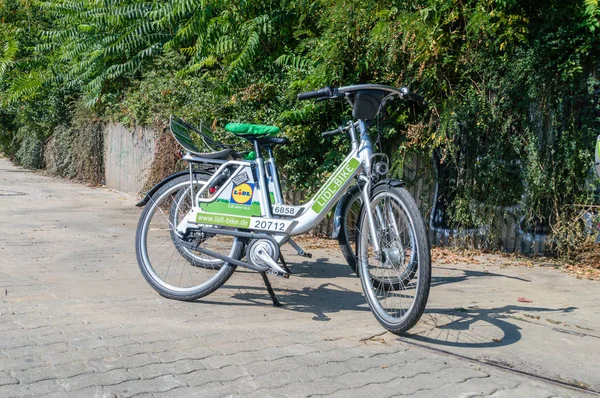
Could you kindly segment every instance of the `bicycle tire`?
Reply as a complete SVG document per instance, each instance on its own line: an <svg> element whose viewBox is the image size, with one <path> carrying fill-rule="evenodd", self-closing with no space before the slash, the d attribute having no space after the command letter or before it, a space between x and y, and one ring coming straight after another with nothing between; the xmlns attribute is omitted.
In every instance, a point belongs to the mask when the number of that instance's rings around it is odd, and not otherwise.
<svg viewBox="0 0 600 398"><path fill-rule="evenodd" d="M416 203L406 189L385 185L375 187L372 193L370 207L364 206L358 226L359 236L357 243L357 263L364 293L372 313L382 326L392 333L399 334L411 329L419 320L425 308L429 294L431 279L431 262L430 249L424 222ZM382 199L389 215L387 225L378 225L377 232L381 250L379 254L370 249L371 234L366 211L371 211L381 204ZM403 273L411 263L406 264L408 250L412 254L407 261L412 262L414 257L412 253L416 254L417 263L411 278L406 278ZM389 309L395 301L401 306L412 295L410 305L405 309ZM386 229L395 229L393 241L381 238L386 234ZM402 222L408 226L400 231L398 222ZM385 202L385 197L394 200L394 206L389 202ZM388 277L390 282L382 283ZM368 258L372 252L373 259ZM404 271L400 271L403 266Z"/></svg>
<svg viewBox="0 0 600 398"><path fill-rule="evenodd" d="M186 259L191 265L199 267L220 267L225 261L214 259L209 259L198 253L195 253L190 249L181 244L181 240L173 229L170 234L174 244L180 255ZM188 211L191 206L191 202L183 204L183 201L187 201L189 197L189 184L180 190L178 192L171 206L169 215L170 215L173 225L177 225L180 220L180 216L182 216ZM210 177L202 174L194 173L194 186L198 188L205 184ZM179 178L189 183L189 177L184 176Z"/></svg>
<svg viewBox="0 0 600 398"><path fill-rule="evenodd" d="M189 176L182 176L164 185L153 195L141 214L136 233L136 256L141 273L150 286L162 296L172 299L184 301L192 301L210 294L224 284L236 269L235 265L225 263L217 269L208 269L204 267L194 267L183 257L179 255L179 251L170 235L173 227L170 223L169 216L163 212L171 208L171 203L167 200L189 183ZM192 286L176 286L173 281L166 280L172 266L172 262L176 262L182 270L180 274L179 284L185 272L194 273L199 279L204 271L209 277L199 285L192 276ZM244 245L238 238L234 238L228 255L233 258L239 259ZM150 258L150 253L155 259L157 251L166 259L167 270L164 276L158 271L158 267ZM154 235L164 235L158 242L157 246L161 250L148 251L148 232L153 232ZM151 224L158 208L162 214L161 218L157 216L157 222L151 229ZM166 250L166 254L160 252ZM171 245L171 252L168 251Z"/></svg>

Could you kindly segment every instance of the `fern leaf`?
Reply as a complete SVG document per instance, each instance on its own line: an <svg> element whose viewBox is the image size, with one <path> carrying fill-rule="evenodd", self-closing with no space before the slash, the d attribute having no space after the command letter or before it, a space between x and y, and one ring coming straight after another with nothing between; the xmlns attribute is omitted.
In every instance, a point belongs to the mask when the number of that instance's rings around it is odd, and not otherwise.
<svg viewBox="0 0 600 398"><path fill-rule="evenodd" d="M277 58L274 63L279 66L287 66L292 67L296 69L306 69L313 65L313 61L305 57L288 54L284 54Z"/></svg>

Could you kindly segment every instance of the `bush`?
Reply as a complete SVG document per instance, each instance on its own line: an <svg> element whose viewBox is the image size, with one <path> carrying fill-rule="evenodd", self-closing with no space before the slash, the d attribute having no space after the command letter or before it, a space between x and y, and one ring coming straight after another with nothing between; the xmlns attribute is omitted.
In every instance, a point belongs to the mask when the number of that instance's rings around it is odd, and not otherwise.
<svg viewBox="0 0 600 398"><path fill-rule="evenodd" d="M472 229L490 226L502 216L501 208L519 208L528 223L549 230L567 216L565 204L600 204L586 187L595 137L600 128L600 80L600 9L593 0L501 1L408 0L292 1L211 2L208 8L199 0L150 2L131 0L109 3L86 0L51 0L43 3L12 0L0 4L0 121L0 149L31 167L39 167L39 143L55 132L49 144L52 167L62 174L100 180L101 158L76 158L83 153L93 157L101 139L98 132L76 127L71 109L81 101L103 117L133 125L149 125L162 132L170 112L196 123L210 123L224 139L235 141L220 128L230 121L281 125L292 144L276 150L290 188L314 191L344 154L348 143L340 139L323 141L318 132L331 129L349 116L347 103L297 102L296 93L329 85L380 83L398 87L407 85L428 99L425 110L404 104L390 111L388 121L382 124L381 149L389 153L395 177L403 177L403 157L415 153L427 158L435 152L440 164L440 201L445 213L438 217L445 228ZM159 154L152 171L153 178L178 166L171 156L172 143L167 135L159 137ZM558 233L555 239L569 239Z"/></svg>
<svg viewBox="0 0 600 398"><path fill-rule="evenodd" d="M41 169L44 167L43 158L43 152L44 142L36 136L27 134L28 133L20 129L19 135L23 137L19 142L18 149L14 155L14 159L17 164L23 167L31 169Z"/></svg>
<svg viewBox="0 0 600 398"><path fill-rule="evenodd" d="M75 111L70 124L62 124L56 127L45 148L44 156L47 170L52 173L65 178L71 178L95 184L104 184L104 146L103 123L88 110L79 106Z"/></svg>

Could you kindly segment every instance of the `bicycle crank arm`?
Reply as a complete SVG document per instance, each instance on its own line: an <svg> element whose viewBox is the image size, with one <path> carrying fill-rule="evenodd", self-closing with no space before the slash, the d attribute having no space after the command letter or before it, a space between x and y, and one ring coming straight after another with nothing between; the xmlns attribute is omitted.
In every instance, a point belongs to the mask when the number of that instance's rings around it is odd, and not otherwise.
<svg viewBox="0 0 600 398"><path fill-rule="evenodd" d="M181 243L189 249L230 263L239 266L260 272L264 272L273 269L284 276L287 272L283 269L265 253L266 259L261 256L261 259L268 265L255 265L248 262L244 262L204 248L182 241ZM271 241L274 245L278 246L277 241L271 236L264 234L259 234L251 232L234 231L208 227L200 227L195 231L218 235L218 234L253 239L263 239Z"/></svg>
<svg viewBox="0 0 600 398"><path fill-rule="evenodd" d="M287 272L272 259L269 255L269 254L259 249L258 253L258 257L265 263L270 267L275 270L281 274L287 274Z"/></svg>

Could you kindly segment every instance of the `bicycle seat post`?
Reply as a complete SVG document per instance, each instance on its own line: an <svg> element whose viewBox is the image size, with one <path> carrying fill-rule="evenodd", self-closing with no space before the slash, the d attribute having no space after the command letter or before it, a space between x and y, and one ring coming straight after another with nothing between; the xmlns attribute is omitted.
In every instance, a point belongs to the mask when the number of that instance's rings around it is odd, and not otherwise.
<svg viewBox="0 0 600 398"><path fill-rule="evenodd" d="M276 165L276 161L273 152L272 148L269 144L267 147L266 145L267 152L269 157L267 161L269 166L270 178L272 179L274 188L274 194L275 204L284 204L283 196L281 191L280 182Z"/></svg>
<svg viewBox="0 0 600 398"><path fill-rule="evenodd" d="M256 157L255 161L258 167L258 181L261 194L261 208L263 215L263 217L267 217L271 218L272 216L271 206L269 194L269 187L266 175L264 160L261 150L261 146L258 140L253 140L254 149L256 154Z"/></svg>

